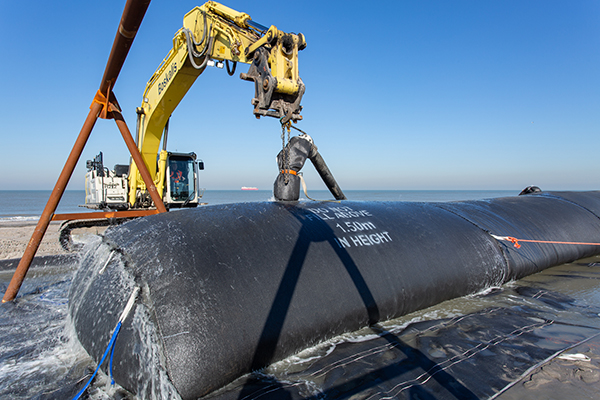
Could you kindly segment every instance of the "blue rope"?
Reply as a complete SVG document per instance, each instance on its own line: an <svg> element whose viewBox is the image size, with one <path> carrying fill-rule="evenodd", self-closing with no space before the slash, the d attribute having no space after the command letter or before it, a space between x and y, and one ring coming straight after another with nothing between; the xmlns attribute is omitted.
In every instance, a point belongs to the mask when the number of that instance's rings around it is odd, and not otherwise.
<svg viewBox="0 0 600 400"><path fill-rule="evenodd" d="M109 364L109 375L111 379L111 385L115 385L115 381L113 375L113 360L114 350L116 342L116 340L112 343L111 350ZM118 322L116 329L115 327L116 333L120 330L122 322ZM116 335L115 338L116 339Z"/></svg>
<svg viewBox="0 0 600 400"><path fill-rule="evenodd" d="M75 396L73 400L78 400L85 391L89 386L95 377L101 366L105 360L110 351L109 371L109 375L111 379L111 384L115 383L112 370L113 368L113 360L114 350L116 339L121 328L122 322L126 319L134 304L138 293L140 289L139 287L135 287L121 315L115 328L107 348L104 353L95 371L90 379L79 393Z"/></svg>
<svg viewBox="0 0 600 400"><path fill-rule="evenodd" d="M112 362L114 351L115 342L121 327L122 323L120 320L116 326L107 348L104 353L95 371L92 376L86 384L81 390L72 400L78 400L89 386L93 380L100 368L103 363L109 352L111 353L109 367L109 371L111 379L111 383L114 384L114 381L112 373Z"/></svg>

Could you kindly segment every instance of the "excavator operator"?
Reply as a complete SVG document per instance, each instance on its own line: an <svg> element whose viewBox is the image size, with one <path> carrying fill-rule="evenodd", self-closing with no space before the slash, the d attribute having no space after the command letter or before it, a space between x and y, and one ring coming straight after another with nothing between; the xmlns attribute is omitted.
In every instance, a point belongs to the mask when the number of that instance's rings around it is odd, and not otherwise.
<svg viewBox="0 0 600 400"><path fill-rule="evenodd" d="M187 180L187 175L185 162L179 162L173 159L170 163L170 171L171 187L172 197L177 199L181 198L186 199L189 195L189 186Z"/></svg>

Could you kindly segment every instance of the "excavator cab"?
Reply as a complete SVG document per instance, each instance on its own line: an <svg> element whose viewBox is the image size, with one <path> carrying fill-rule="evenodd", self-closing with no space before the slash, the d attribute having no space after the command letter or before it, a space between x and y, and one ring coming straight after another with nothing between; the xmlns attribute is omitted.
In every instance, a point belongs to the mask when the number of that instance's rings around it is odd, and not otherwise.
<svg viewBox="0 0 600 400"><path fill-rule="evenodd" d="M169 153L167 163L167 176L165 193L163 199L168 208L197 207L199 198L198 171L198 166L195 153Z"/></svg>

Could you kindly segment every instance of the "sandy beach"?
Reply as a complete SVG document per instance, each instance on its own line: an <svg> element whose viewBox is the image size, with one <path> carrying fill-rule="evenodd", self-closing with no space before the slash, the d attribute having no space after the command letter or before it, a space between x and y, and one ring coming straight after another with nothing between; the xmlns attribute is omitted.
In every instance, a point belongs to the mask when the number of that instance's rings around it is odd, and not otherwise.
<svg viewBox="0 0 600 400"><path fill-rule="evenodd" d="M36 226L37 221L0 221L0 260L19 259L22 257L24 252ZM59 233L62 222L51 222L36 253L36 257L52 255L60 255L69 254L69 252L63 249L59 242ZM83 234L98 234L104 231L106 227L100 227L96 228L90 228ZM74 232L74 238L77 238L78 232Z"/></svg>
<svg viewBox="0 0 600 400"><path fill-rule="evenodd" d="M0 224L0 260L13 259L21 258L34 231L37 221L2 221ZM69 253L63 249L59 242L59 231L61 224L60 222L52 222L48 228L35 256L66 254Z"/></svg>

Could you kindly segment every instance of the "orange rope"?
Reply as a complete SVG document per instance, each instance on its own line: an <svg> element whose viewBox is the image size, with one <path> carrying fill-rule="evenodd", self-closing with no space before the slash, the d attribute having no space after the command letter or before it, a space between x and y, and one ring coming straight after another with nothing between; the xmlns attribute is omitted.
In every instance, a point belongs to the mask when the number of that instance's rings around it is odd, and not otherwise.
<svg viewBox="0 0 600 400"><path fill-rule="evenodd" d="M513 244L515 248L519 248L522 246L518 242L544 243L545 244L560 244L583 245L587 245L600 246L600 243L577 242L555 241L538 240L520 239L508 236L498 236L491 234L491 236L498 240L502 240L509 241Z"/></svg>

